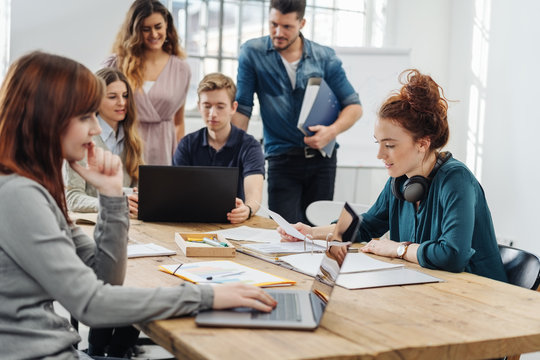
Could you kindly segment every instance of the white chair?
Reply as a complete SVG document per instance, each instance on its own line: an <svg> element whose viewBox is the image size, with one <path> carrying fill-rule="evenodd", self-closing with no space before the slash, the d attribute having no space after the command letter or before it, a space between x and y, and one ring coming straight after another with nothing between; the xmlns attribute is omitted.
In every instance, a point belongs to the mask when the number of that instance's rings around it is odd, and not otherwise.
<svg viewBox="0 0 540 360"><path fill-rule="evenodd" d="M328 225L333 221L338 219L345 202L341 201L320 200L312 203L306 208L306 217L313 225L318 226ZM367 211L371 206L361 204L357 204L349 203L356 213L361 214Z"/></svg>

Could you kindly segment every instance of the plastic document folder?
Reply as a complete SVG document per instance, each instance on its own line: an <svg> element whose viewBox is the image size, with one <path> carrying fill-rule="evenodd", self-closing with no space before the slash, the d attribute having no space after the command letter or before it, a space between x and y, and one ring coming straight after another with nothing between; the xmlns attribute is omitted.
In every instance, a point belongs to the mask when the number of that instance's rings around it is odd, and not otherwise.
<svg viewBox="0 0 540 360"><path fill-rule="evenodd" d="M328 126L334 123L338 116L341 109L340 104L335 95L323 78L310 78L307 84L297 126L307 136L311 136L315 133L309 130L309 126L320 125ZM336 143L335 138L323 148L319 150L323 156L331 157Z"/></svg>
<svg viewBox="0 0 540 360"><path fill-rule="evenodd" d="M295 285L295 281L279 277L247 266L232 261L224 260L218 260L214 261L196 262L191 263L167 265L160 265L160 270L174 275L191 282L196 283L228 283L241 282L247 284L263 287L282 286Z"/></svg>
<svg viewBox="0 0 540 360"><path fill-rule="evenodd" d="M379 287L394 286L420 284L427 283L442 282L443 280L416 270L409 269L405 267L381 270L346 274L340 274L337 284L348 289L361 289Z"/></svg>
<svg viewBox="0 0 540 360"><path fill-rule="evenodd" d="M371 271L375 271L396 268L401 268L405 265L397 263L396 264L378 260L371 257L363 253L349 253L341 269L341 274ZM323 258L324 254L318 253L303 253L279 257L280 260L292 266L294 270L304 273L311 276L315 276L318 268Z"/></svg>

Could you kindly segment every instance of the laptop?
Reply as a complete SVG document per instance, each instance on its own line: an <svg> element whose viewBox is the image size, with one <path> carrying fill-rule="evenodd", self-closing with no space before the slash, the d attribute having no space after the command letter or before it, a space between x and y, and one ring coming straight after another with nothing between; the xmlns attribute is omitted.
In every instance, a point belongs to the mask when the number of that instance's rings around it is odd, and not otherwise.
<svg viewBox="0 0 540 360"><path fill-rule="evenodd" d="M235 208L235 201L238 187L239 171L238 167L190 166L168 166L140 165L139 170L139 200L138 219L145 221L162 222L190 222L223 223L228 222L226 214Z"/></svg>
<svg viewBox="0 0 540 360"><path fill-rule="evenodd" d="M245 307L226 310L213 310L201 312L196 316L195 321L198 326L227 327L270 328L306 330L313 330L318 327L326 308L344 260L340 264L328 250L322 260L318 272L313 281L311 291L299 290L265 290L279 302L275 309L269 313L262 312ZM347 203L336 225L336 229L347 229L352 226L355 233L359 225L358 216Z"/></svg>

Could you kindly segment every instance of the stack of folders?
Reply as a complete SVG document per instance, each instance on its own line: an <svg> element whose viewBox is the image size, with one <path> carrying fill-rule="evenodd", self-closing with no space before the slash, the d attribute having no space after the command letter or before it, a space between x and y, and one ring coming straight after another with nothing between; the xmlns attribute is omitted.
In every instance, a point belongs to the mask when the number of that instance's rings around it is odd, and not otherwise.
<svg viewBox="0 0 540 360"><path fill-rule="evenodd" d="M158 268L160 270L197 284L212 283L221 283L221 284L238 282L263 287L283 286L294 285L295 281L287 279L271 274L228 260L218 260L214 261L207 261L182 264L162 265Z"/></svg>
<svg viewBox="0 0 540 360"><path fill-rule="evenodd" d="M309 130L309 126L320 125L328 126L334 123L338 116L341 109L341 106L334 93L323 78L310 78L307 84L297 126L306 136L311 136L315 133ZM335 138L323 148L319 150L323 156L331 157L336 143Z"/></svg>
<svg viewBox="0 0 540 360"><path fill-rule="evenodd" d="M242 247L238 249L241 252L266 260L273 262L279 261L281 257L292 254L309 253L313 252L318 253L326 252L326 246L321 245L316 242L309 242L300 241L298 242L281 242L246 244L242 245Z"/></svg>

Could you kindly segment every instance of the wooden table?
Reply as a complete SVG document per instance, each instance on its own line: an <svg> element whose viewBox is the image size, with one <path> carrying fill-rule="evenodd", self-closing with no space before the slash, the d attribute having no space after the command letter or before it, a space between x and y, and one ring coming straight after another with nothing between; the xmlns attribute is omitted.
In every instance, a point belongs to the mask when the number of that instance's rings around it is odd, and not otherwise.
<svg viewBox="0 0 540 360"><path fill-rule="evenodd" d="M455 274L441 271L422 270L446 281L441 283L352 290L336 287L319 328L315 332L302 331L200 328L195 325L193 316L152 322L141 325L142 330L177 357L184 359L422 359L485 359L540 350L540 293L466 273ZM143 287L172 286L180 284L183 280L157 270L158 265L189 261L208 260L210 258L185 258L181 252L176 256L132 259L128 261L126 285ZM154 224L135 221L130 228L130 239L139 242L153 242L178 250L174 242L174 232L209 231L231 226L226 224ZM309 289L313 278L239 253L234 260L297 281L297 288ZM246 225L270 228L277 226L273 221L255 216ZM407 263L407 267L420 268L413 264Z"/></svg>

